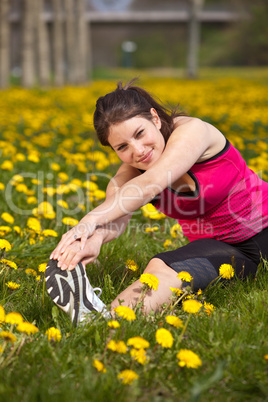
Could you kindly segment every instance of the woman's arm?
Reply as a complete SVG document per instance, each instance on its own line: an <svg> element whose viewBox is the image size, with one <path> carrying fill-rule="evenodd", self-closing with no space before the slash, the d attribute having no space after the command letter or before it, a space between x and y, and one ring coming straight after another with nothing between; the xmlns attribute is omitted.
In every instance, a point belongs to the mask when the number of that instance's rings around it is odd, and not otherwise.
<svg viewBox="0 0 268 402"><path fill-rule="evenodd" d="M116 238L121 235L124 231L130 219L132 214L126 214L118 219L111 222L107 225L99 225L95 232L99 234L98 241L101 241L101 245L110 241ZM120 188L120 187L133 178L141 174L137 169L136 169L128 165L124 164L121 165L116 174L109 182L106 191L106 202L110 197L114 197L114 195ZM77 252L77 241L74 249L65 247L62 251L61 246L65 237L70 231L69 231L63 235L61 240L57 246L53 251L50 256L51 259L60 259L60 265L62 266L67 263L69 265L71 261L69 256L69 252L73 254L74 250ZM75 260L76 263L79 262L80 255L79 254ZM88 240L89 242L93 240L92 235ZM79 247L81 247L81 243L79 240ZM69 246L72 242L69 242ZM88 245L88 251L90 248Z"/></svg>
<svg viewBox="0 0 268 402"><path fill-rule="evenodd" d="M82 251L80 241L81 240L77 240L73 243L68 246L63 254L61 254L59 258L58 265L62 270L71 270L81 261L85 265L94 262L98 256L102 245L111 241L115 239L121 235L125 230L130 219L131 219L131 215L128 215L97 229L90 238L88 238L85 244L85 246Z"/></svg>
<svg viewBox="0 0 268 402"><path fill-rule="evenodd" d="M159 160L154 163L154 165L142 174L131 179L118 188L100 205L84 217L79 224L66 234L60 246L60 251L63 252L65 247L72 242L75 235L81 237L81 248L85 244L87 237L93 233L99 225L104 225L123 216L133 212L151 200L158 194L182 176L205 154L209 154L209 150L215 146L215 131L210 129L211 126L201 120L193 118L189 118L188 122L176 126L166 145L165 149Z"/></svg>

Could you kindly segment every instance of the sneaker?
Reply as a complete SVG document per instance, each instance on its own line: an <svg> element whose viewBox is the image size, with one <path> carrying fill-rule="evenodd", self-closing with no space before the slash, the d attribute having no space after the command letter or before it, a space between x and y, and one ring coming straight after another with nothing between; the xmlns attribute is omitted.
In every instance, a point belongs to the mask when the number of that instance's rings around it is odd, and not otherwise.
<svg viewBox="0 0 268 402"><path fill-rule="evenodd" d="M86 319L86 315L92 312L101 312L107 319L110 315L105 305L94 292L98 290L101 292L100 288L93 289L87 277L85 269L81 262L71 271L67 270L63 271L57 267L57 260L51 259L48 263L45 273L46 288L50 296L56 305L68 314L70 315L72 322L76 325Z"/></svg>

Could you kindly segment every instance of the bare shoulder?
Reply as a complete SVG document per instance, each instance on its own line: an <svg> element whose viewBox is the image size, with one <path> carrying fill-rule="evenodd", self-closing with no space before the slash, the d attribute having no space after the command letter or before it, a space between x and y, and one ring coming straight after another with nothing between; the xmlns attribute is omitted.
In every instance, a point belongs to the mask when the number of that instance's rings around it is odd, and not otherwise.
<svg viewBox="0 0 268 402"><path fill-rule="evenodd" d="M179 136L185 136L192 137L197 140L197 139L201 139L207 143L207 146L204 152L198 160L199 162L203 161L212 157L221 151L224 147L226 143L226 139L222 133L214 126L198 118L191 117L187 116L181 116L174 118L174 130L175 128Z"/></svg>

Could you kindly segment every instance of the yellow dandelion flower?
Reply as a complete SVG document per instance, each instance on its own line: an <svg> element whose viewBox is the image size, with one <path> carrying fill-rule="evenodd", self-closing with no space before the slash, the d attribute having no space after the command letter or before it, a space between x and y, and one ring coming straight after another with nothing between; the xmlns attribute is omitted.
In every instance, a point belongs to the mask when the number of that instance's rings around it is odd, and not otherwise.
<svg viewBox="0 0 268 402"><path fill-rule="evenodd" d="M44 231L43 229L42 235L44 235L46 237L58 237L58 233L55 231L51 229L45 229Z"/></svg>
<svg viewBox="0 0 268 402"><path fill-rule="evenodd" d="M5 187L4 183L0 182L0 190L4 190L5 188Z"/></svg>
<svg viewBox="0 0 268 402"><path fill-rule="evenodd" d="M5 320L5 311L2 305L0 305L0 323L4 322Z"/></svg>
<svg viewBox="0 0 268 402"><path fill-rule="evenodd" d="M268 354L266 354L265 353L264 358L268 363Z"/></svg>
<svg viewBox="0 0 268 402"><path fill-rule="evenodd" d="M96 368L98 372L106 373L107 370L106 369L103 363L100 361L96 359L94 359L93 363L93 367L95 367Z"/></svg>
<svg viewBox="0 0 268 402"><path fill-rule="evenodd" d="M23 322L23 318L21 314L17 312L11 312L6 315L5 322L10 324L12 325L16 325L22 322Z"/></svg>
<svg viewBox="0 0 268 402"><path fill-rule="evenodd" d="M13 229L15 232L16 233L21 235L22 233L22 229L18 226L14 226Z"/></svg>
<svg viewBox="0 0 268 402"><path fill-rule="evenodd" d="M197 292L197 296L203 295L202 294L202 290L200 288Z"/></svg>
<svg viewBox="0 0 268 402"><path fill-rule="evenodd" d="M6 341L13 343L17 340L16 336L12 333L8 331L1 331L0 333L0 337L4 339Z"/></svg>
<svg viewBox="0 0 268 402"><path fill-rule="evenodd" d="M21 324L20 322L16 328L19 332L27 333L28 335L37 333L39 330L34 324L27 322L22 322Z"/></svg>
<svg viewBox="0 0 268 402"><path fill-rule="evenodd" d="M59 164L57 163L52 163L50 166L52 170L57 171L59 171L61 169Z"/></svg>
<svg viewBox="0 0 268 402"><path fill-rule="evenodd" d="M65 217L62 219L62 223L69 226L74 226L78 224L80 222L77 219L69 217Z"/></svg>
<svg viewBox="0 0 268 402"><path fill-rule="evenodd" d="M36 281L41 281L41 277L42 276L38 275L35 277Z"/></svg>
<svg viewBox="0 0 268 402"><path fill-rule="evenodd" d="M111 328L115 329L119 327L120 327L120 323L118 321L114 320L110 320L108 323L108 326Z"/></svg>
<svg viewBox="0 0 268 402"><path fill-rule="evenodd" d="M19 153L15 155L13 159L16 161L24 162L26 158L24 154L20 153Z"/></svg>
<svg viewBox="0 0 268 402"><path fill-rule="evenodd" d="M98 189L99 190L95 190L93 194L93 195L96 200L100 200L105 198L106 196L106 192L102 190Z"/></svg>
<svg viewBox="0 0 268 402"><path fill-rule="evenodd" d="M12 232L12 228L8 226L0 226L0 236L4 236L3 237L7 235L8 233Z"/></svg>
<svg viewBox="0 0 268 402"><path fill-rule="evenodd" d="M227 264L222 264L219 269L219 273L222 278L227 279L231 279L234 275L234 270L232 266L233 265Z"/></svg>
<svg viewBox="0 0 268 402"><path fill-rule="evenodd" d="M1 263L6 265L10 267L11 268L15 269L16 270L18 268L16 263L12 261L5 259L1 259L0 262Z"/></svg>
<svg viewBox="0 0 268 402"><path fill-rule="evenodd" d="M145 350L141 348L139 349L135 349L135 348L131 350L130 353L131 356L134 360L143 365L148 362L148 360L147 355Z"/></svg>
<svg viewBox="0 0 268 402"><path fill-rule="evenodd" d="M68 203L65 201L60 199L60 200L57 201L57 204L61 207L65 209L69 209Z"/></svg>
<svg viewBox="0 0 268 402"><path fill-rule="evenodd" d="M27 199L27 204L37 204L38 201L36 197L34 196L29 196Z"/></svg>
<svg viewBox="0 0 268 402"><path fill-rule="evenodd" d="M37 217L43 217L49 219L54 219L56 215L56 214L51 203L44 201L39 204L37 208L33 209L33 215ZM50 195L53 196L54 192Z"/></svg>
<svg viewBox="0 0 268 402"><path fill-rule="evenodd" d="M60 330L54 327L50 327L45 333L45 335L47 335L48 340L52 342L59 342L61 339L62 335Z"/></svg>
<svg viewBox="0 0 268 402"><path fill-rule="evenodd" d="M214 310L215 310L215 306L214 305L210 303L204 302L204 310L209 317Z"/></svg>
<svg viewBox="0 0 268 402"><path fill-rule="evenodd" d="M28 190L27 186L23 183L20 183L16 185L16 191L18 192L27 194Z"/></svg>
<svg viewBox="0 0 268 402"><path fill-rule="evenodd" d="M132 346L136 349L144 349L149 348L150 345L149 342L142 337L138 336L130 338L129 338L127 342L127 345Z"/></svg>
<svg viewBox="0 0 268 402"><path fill-rule="evenodd" d="M177 277L183 281L186 282L191 282L193 278L189 273L185 271L182 271L178 273Z"/></svg>
<svg viewBox="0 0 268 402"><path fill-rule="evenodd" d="M172 240L170 239L166 239L164 243L163 244L164 248L166 249L171 246L172 246Z"/></svg>
<svg viewBox="0 0 268 402"><path fill-rule="evenodd" d="M30 153L28 156L28 160L34 163L38 163L40 160L40 159L36 153Z"/></svg>
<svg viewBox="0 0 268 402"><path fill-rule="evenodd" d="M201 366L202 364L202 362L198 355L190 350L186 349L181 349L176 356L179 360L179 366L183 367L185 366L188 368L193 368L195 369Z"/></svg>
<svg viewBox="0 0 268 402"><path fill-rule="evenodd" d="M37 179L33 179L31 180L32 184L36 185L40 185L43 183L39 180Z"/></svg>
<svg viewBox="0 0 268 402"><path fill-rule="evenodd" d="M4 249L6 251L10 251L11 249L11 245L8 241L4 239L0 239L0 249Z"/></svg>
<svg viewBox="0 0 268 402"><path fill-rule="evenodd" d="M12 215L6 212L4 212L1 214L1 218L6 222L12 224L14 223L14 219Z"/></svg>
<svg viewBox="0 0 268 402"><path fill-rule="evenodd" d="M2 354L4 350L0 344L0 353Z"/></svg>
<svg viewBox="0 0 268 402"><path fill-rule="evenodd" d="M158 231L159 229L159 227L155 226L153 227L146 227L145 229L145 233L149 233Z"/></svg>
<svg viewBox="0 0 268 402"><path fill-rule="evenodd" d="M30 268L29 268L25 270L25 273L28 275L36 276L37 274L35 270Z"/></svg>
<svg viewBox="0 0 268 402"><path fill-rule="evenodd" d="M180 225L181 224L176 223L178 224L173 225L170 230L170 233L173 238L175 238L182 234L182 229Z"/></svg>
<svg viewBox="0 0 268 402"><path fill-rule="evenodd" d="M36 244L36 242L34 238L30 238L29 240L29 244L32 245Z"/></svg>
<svg viewBox="0 0 268 402"><path fill-rule="evenodd" d="M13 290L15 290L19 288L20 288L21 285L11 281L10 281L6 283L7 287Z"/></svg>
<svg viewBox="0 0 268 402"><path fill-rule="evenodd" d="M27 221L27 227L35 232L35 233L40 234L41 232L41 225L40 221L36 218L32 217L29 217Z"/></svg>
<svg viewBox="0 0 268 402"><path fill-rule="evenodd" d="M183 291L181 289L177 288L170 287L170 290L175 293L176 296L179 296L183 294Z"/></svg>
<svg viewBox="0 0 268 402"><path fill-rule="evenodd" d="M135 262L134 260L128 259L125 264L127 266L125 267L135 272L136 271L138 270L138 266Z"/></svg>
<svg viewBox="0 0 268 402"><path fill-rule="evenodd" d="M59 172L58 175L59 179L63 182L64 182L68 181L69 177L65 172Z"/></svg>
<svg viewBox="0 0 268 402"><path fill-rule="evenodd" d="M0 167L1 167L2 170L12 171L13 169L13 163L10 161L7 160L3 162Z"/></svg>
<svg viewBox="0 0 268 402"><path fill-rule="evenodd" d="M82 187L90 191L90 192L94 192L94 191L98 190L98 185L96 183L89 181L85 181L84 183L83 181Z"/></svg>
<svg viewBox="0 0 268 402"><path fill-rule="evenodd" d="M162 347L167 348L171 348L173 344L173 337L170 331L164 328L161 328L157 330L155 335L157 343L161 345Z"/></svg>
<svg viewBox="0 0 268 402"><path fill-rule="evenodd" d="M188 313L193 314L199 313L198 312L202 306L202 304L196 300L190 299L183 302L183 310Z"/></svg>
<svg viewBox="0 0 268 402"><path fill-rule="evenodd" d="M120 372L117 377L118 377L119 381L120 379L124 385L128 385L133 383L133 381L139 378L138 374L133 371L134 370L128 370L128 369Z"/></svg>
<svg viewBox="0 0 268 402"><path fill-rule="evenodd" d="M126 354L127 352L127 345L123 342L125 341L118 341L110 340L107 345L107 349L108 349L121 354Z"/></svg>
<svg viewBox="0 0 268 402"><path fill-rule="evenodd" d="M45 263L44 261L43 263L38 265L38 271L41 272L45 272L47 265L46 261Z"/></svg>
<svg viewBox="0 0 268 402"><path fill-rule="evenodd" d="M180 318L173 315L169 315L165 317L167 323L177 328L183 327L183 323L181 319Z"/></svg>
<svg viewBox="0 0 268 402"><path fill-rule="evenodd" d="M143 273L145 274L142 274L139 280L140 280L140 282L146 285L148 285L148 287L154 290L157 290L159 284L159 280L155 275L147 273Z"/></svg>
<svg viewBox="0 0 268 402"><path fill-rule="evenodd" d="M114 309L114 310L118 316L123 318L127 320L128 321L132 321L136 319L136 316L134 311L130 308L126 306L119 306L115 308Z"/></svg>
<svg viewBox="0 0 268 402"><path fill-rule="evenodd" d="M149 203L142 207L141 208L144 216L149 218L152 219L161 219L165 218L165 216L164 214L159 212L153 204Z"/></svg>

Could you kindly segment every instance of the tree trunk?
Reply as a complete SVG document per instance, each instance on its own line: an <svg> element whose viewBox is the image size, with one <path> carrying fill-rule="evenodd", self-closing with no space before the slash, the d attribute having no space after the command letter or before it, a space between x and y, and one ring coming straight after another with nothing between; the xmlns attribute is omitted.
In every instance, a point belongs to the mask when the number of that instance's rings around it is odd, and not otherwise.
<svg viewBox="0 0 268 402"><path fill-rule="evenodd" d="M187 74L189 78L196 78L198 74L198 61L200 41L200 23L198 17L202 7L204 0L190 0L190 9L189 32L188 52L187 69Z"/></svg>
<svg viewBox="0 0 268 402"><path fill-rule="evenodd" d="M38 57L39 77L39 81L41 85L48 85L50 80L50 60L49 45L49 41L47 27L42 14L43 14L44 8L43 0L36 0L37 13L38 19L37 30L38 36L37 34L38 45L37 43L38 49Z"/></svg>
<svg viewBox="0 0 268 402"><path fill-rule="evenodd" d="M10 65L10 56L9 52L10 44L10 30L8 16L9 18L9 9L10 7L9 0L0 0L0 87L7 87L9 83Z"/></svg>
<svg viewBox="0 0 268 402"><path fill-rule="evenodd" d="M23 28L22 37L22 82L23 86L28 87L32 87L35 83L36 76L35 55L35 29L36 9L36 3L31 0L24 0L23 5L23 19L22 24Z"/></svg>
<svg viewBox="0 0 268 402"><path fill-rule="evenodd" d="M61 0L54 0L53 3L54 10L53 29L53 48L54 70L55 75L54 80L55 85L60 86L64 84L64 67L65 62L64 57L64 47L63 24L63 12L61 2Z"/></svg>
<svg viewBox="0 0 268 402"><path fill-rule="evenodd" d="M85 0L77 0L77 21L78 25L77 34L78 49L77 60L78 61L77 66L77 83L85 83L87 80L87 23L85 19Z"/></svg>
<svg viewBox="0 0 268 402"><path fill-rule="evenodd" d="M74 0L66 0L66 28L67 62L67 70L68 82L72 84L76 83L77 79L76 74L76 70L75 66L77 61L77 43L75 40L75 19Z"/></svg>

